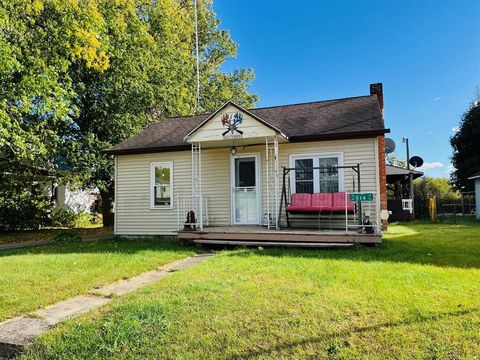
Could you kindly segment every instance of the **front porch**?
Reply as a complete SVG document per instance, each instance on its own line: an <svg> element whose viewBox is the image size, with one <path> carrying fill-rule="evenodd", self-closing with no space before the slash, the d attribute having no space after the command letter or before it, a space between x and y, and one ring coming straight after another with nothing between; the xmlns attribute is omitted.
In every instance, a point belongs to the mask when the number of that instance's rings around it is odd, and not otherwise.
<svg viewBox="0 0 480 360"><path fill-rule="evenodd" d="M233 105L228 105L223 114L214 114L187 135L184 140L191 144L191 193L176 192L177 226L178 236L181 241L190 241L202 245L329 247L348 247L356 243L376 244L381 242L378 189L374 164L359 163L358 152L369 154L369 148L354 142L291 144L287 136L251 114Z"/></svg>
<svg viewBox="0 0 480 360"><path fill-rule="evenodd" d="M286 229L278 230L270 229L260 226L220 226L216 227L206 227L202 230L189 231L183 230L178 231L178 238L182 241L189 241L199 245L252 246L270 246L293 247L324 248L343 248L352 246L356 243L362 244L375 245L381 243L381 235L361 233L357 231L321 230L323 231L308 229Z"/></svg>

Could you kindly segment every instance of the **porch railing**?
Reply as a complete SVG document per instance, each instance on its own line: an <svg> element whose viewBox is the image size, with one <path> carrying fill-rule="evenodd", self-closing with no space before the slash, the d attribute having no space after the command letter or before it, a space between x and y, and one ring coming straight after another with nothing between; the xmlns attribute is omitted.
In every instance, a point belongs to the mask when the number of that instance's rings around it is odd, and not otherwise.
<svg viewBox="0 0 480 360"><path fill-rule="evenodd" d="M176 195L177 219L177 229L182 231L185 227L189 227L190 229L203 230L203 226L209 226L208 207L207 197L200 195ZM193 210L194 217L188 215Z"/></svg>
<svg viewBox="0 0 480 360"><path fill-rule="evenodd" d="M366 193L371 193L373 196L372 200L364 200L357 202L356 206L356 210L353 215L353 221L349 223L347 209L345 209L345 231L347 232L351 229L356 229L360 232L369 233L367 232L371 231L375 233L380 233L381 229L380 210L376 192L368 191ZM345 196L345 204L352 193L346 191Z"/></svg>

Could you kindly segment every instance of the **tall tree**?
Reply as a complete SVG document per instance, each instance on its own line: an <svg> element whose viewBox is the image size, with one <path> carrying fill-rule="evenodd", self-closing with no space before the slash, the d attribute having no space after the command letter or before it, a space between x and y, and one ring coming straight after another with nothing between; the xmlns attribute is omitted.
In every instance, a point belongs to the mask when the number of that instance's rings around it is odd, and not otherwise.
<svg viewBox="0 0 480 360"><path fill-rule="evenodd" d="M101 25L96 10L91 1L76 2L57 0L0 0L0 158L8 159L8 167L27 164L37 168L53 167L52 156L59 140L57 128L65 125L72 110L72 99L74 95L68 69L72 62L84 63L86 67L102 72L108 65L108 59L97 38L95 28Z"/></svg>
<svg viewBox="0 0 480 360"><path fill-rule="evenodd" d="M112 225L113 219L110 209L114 194L113 159L105 154L105 150L139 131L156 118L165 116L194 114L195 106L195 94L196 80L195 75L193 2L184 0L145 0L140 2L133 0L100 0L98 10L103 20L102 43L105 47L110 66L104 71L89 68L82 61L70 68L69 74L72 79L76 96L74 103L76 110L72 117L74 123L63 137L66 141L64 146L65 156L72 167L82 174L85 185L99 187L102 197L102 211L105 225ZM219 28L219 21L212 9L210 2L199 1L200 66L202 89L202 99L199 111L210 111L230 98L244 106L253 107L257 97L248 93L248 84L254 78L251 70L239 69L230 74L222 73L219 66L228 58L236 55L236 47L228 32Z"/></svg>
<svg viewBox="0 0 480 360"><path fill-rule="evenodd" d="M108 58L98 38L102 27L102 22L93 0L72 1L54 0L0 0L0 228L9 229L38 227L48 221L48 214L51 208L42 181L57 173L56 155L63 141L63 129L71 126L71 114L76 111L74 104L75 93L69 70L73 64L81 64L92 71L102 72L109 66Z"/></svg>
<svg viewBox="0 0 480 360"><path fill-rule="evenodd" d="M452 164L455 168L451 175L451 180L457 189L473 190L473 182L467 178L480 171L480 104L477 102L472 102L468 110L463 114L458 131L451 137L450 142L453 149ZM480 92L477 91L477 98L480 99Z"/></svg>
<svg viewBox="0 0 480 360"><path fill-rule="evenodd" d="M19 171L23 165L54 172L61 158L87 187L96 186L101 190L105 225L111 225L110 203L113 199L113 158L104 154L105 150L134 134L159 117L192 114L196 111L211 111L229 98L246 107L253 107L257 97L248 92L248 86L253 77L252 70L239 69L229 73L222 72L220 66L228 58L236 55L236 44L232 41L228 32L219 28L220 21L212 9L210 0L198 0L202 97L199 109L195 109L195 45L193 1L186 0L0 0L0 164L7 164L9 173Z"/></svg>

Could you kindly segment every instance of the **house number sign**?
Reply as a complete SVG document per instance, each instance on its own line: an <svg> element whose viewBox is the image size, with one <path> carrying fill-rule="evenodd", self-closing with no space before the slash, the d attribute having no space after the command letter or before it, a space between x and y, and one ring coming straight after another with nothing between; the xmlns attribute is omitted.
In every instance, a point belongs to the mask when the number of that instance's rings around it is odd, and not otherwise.
<svg viewBox="0 0 480 360"><path fill-rule="evenodd" d="M373 201L373 193L350 193L350 199L352 202L369 201Z"/></svg>

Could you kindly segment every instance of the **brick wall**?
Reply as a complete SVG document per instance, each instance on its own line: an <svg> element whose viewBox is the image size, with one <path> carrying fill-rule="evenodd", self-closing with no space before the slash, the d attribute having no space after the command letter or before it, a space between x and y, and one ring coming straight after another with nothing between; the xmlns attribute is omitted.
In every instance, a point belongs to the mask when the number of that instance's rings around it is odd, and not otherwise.
<svg viewBox="0 0 480 360"><path fill-rule="evenodd" d="M385 139L383 135L377 137L378 141L378 152L379 160L380 194L380 206L381 210L387 210L387 196L386 177L386 173L385 150ZM386 230L388 225L388 221L383 219L382 224L384 229Z"/></svg>

